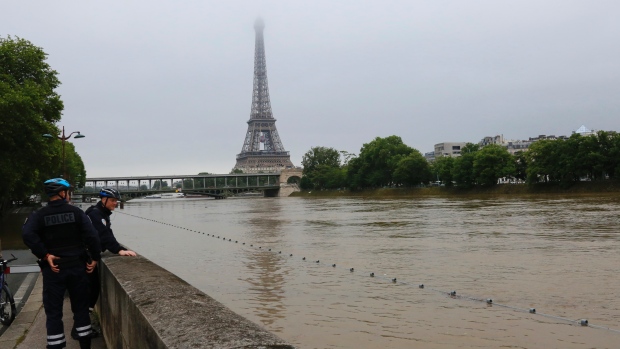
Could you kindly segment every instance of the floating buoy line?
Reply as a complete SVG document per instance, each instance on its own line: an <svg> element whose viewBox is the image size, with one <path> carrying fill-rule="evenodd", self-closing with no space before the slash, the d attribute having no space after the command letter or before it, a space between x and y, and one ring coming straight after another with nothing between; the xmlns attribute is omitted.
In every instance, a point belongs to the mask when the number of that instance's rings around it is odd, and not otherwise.
<svg viewBox="0 0 620 349"><path fill-rule="evenodd" d="M458 294L456 290L447 291L434 288L424 284L415 284L399 280L395 277L382 276L373 272L362 272L350 266L349 273L356 273L360 275L368 275L370 278L386 280L393 284L397 284L432 291L449 297L455 299L459 299L485 303L489 306L496 306L514 310L520 312L524 312L584 327L589 327L612 332L620 333L620 329L616 329L589 323L588 319L571 319L559 316L539 312L534 308L526 308L499 303L495 302L492 298L480 298L466 295ZM233 239L227 237L199 231L152 219L139 216L124 212L117 211L117 213L152 222L191 232L208 236L232 243ZM270 248L263 250L262 246L257 246L258 249L267 253L272 253L283 254L280 250L277 251ZM323 265L336 268L336 264L328 263L321 263L320 260L312 260L314 264ZM304 255L300 260L305 261L308 260ZM239 240L234 240L235 245L239 243ZM247 242L241 242L241 245L245 246ZM249 247L254 247L254 244L249 244ZM293 253L288 255L293 258Z"/></svg>

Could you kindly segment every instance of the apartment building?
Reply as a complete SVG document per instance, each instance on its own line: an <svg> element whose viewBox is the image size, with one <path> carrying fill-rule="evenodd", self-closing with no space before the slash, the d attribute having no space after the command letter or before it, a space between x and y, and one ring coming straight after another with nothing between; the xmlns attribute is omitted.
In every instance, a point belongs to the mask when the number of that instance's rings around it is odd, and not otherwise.
<svg viewBox="0 0 620 349"><path fill-rule="evenodd" d="M530 137L526 140L506 140L503 135L498 135L494 136L486 136L477 143L482 147L493 144L497 144L505 147L509 153L514 154L520 151L526 151L532 143L541 140L548 140L567 139L569 136L541 135L534 137ZM445 156L457 157L461 155L461 150L468 142L444 142L442 143L435 144L433 152L428 152L424 154L425 158L429 161L433 161L437 158ZM577 133L586 136L596 134L596 131L591 130L583 125L578 129L572 132L573 134Z"/></svg>
<svg viewBox="0 0 620 349"><path fill-rule="evenodd" d="M466 144L466 142L444 142L442 143L435 144L434 149L434 158L438 158L444 156L457 157L461 155L461 150Z"/></svg>

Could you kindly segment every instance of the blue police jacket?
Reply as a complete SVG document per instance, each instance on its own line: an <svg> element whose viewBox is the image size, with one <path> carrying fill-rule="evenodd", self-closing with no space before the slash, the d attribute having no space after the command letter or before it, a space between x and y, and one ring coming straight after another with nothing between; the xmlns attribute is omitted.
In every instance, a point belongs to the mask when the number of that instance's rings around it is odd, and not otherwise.
<svg viewBox="0 0 620 349"><path fill-rule="evenodd" d="M111 224L110 217L112 212L104 206L100 200L95 206L89 207L86 211L86 213L91 220L98 233L102 248L102 252L108 250L117 255L121 250L126 250L116 239L111 228Z"/></svg>
<svg viewBox="0 0 620 349"><path fill-rule="evenodd" d="M96 261L100 261L100 243L97 233L90 220L82 210L68 203L64 200L55 200L49 202L46 206L35 212L31 213L22 228L22 237L24 242L39 259L43 259L48 253L60 257L81 257L86 255L86 247L90 253L90 257Z"/></svg>

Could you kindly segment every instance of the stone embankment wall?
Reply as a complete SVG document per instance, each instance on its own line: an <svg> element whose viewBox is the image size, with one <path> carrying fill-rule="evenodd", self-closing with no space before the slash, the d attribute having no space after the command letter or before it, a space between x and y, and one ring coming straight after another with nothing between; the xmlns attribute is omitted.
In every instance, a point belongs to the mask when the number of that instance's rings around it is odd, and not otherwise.
<svg viewBox="0 0 620 349"><path fill-rule="evenodd" d="M300 191L299 186L296 184L281 184L280 186L279 193L278 197L287 197L291 195L292 193Z"/></svg>
<svg viewBox="0 0 620 349"><path fill-rule="evenodd" d="M209 296L162 268L143 257L122 257L105 253L100 268L102 280L102 291L99 303L99 309L102 331L109 348L153 349L158 348L271 348L285 349L294 347L257 325L233 312Z"/></svg>

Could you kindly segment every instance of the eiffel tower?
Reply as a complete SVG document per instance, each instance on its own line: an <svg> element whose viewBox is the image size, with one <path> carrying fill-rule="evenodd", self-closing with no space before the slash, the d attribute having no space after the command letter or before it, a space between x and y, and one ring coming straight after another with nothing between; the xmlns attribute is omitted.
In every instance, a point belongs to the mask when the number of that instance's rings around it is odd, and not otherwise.
<svg viewBox="0 0 620 349"><path fill-rule="evenodd" d="M233 170L239 169L246 173L261 173L276 172L286 168L295 167L291 161L289 152L285 150L277 131L275 124L276 120L273 116L270 102L267 77L266 61L263 35L264 23L260 18L256 20L254 27L256 32L255 43L253 91L251 114L245 139L241 152L236 157L237 161Z"/></svg>

